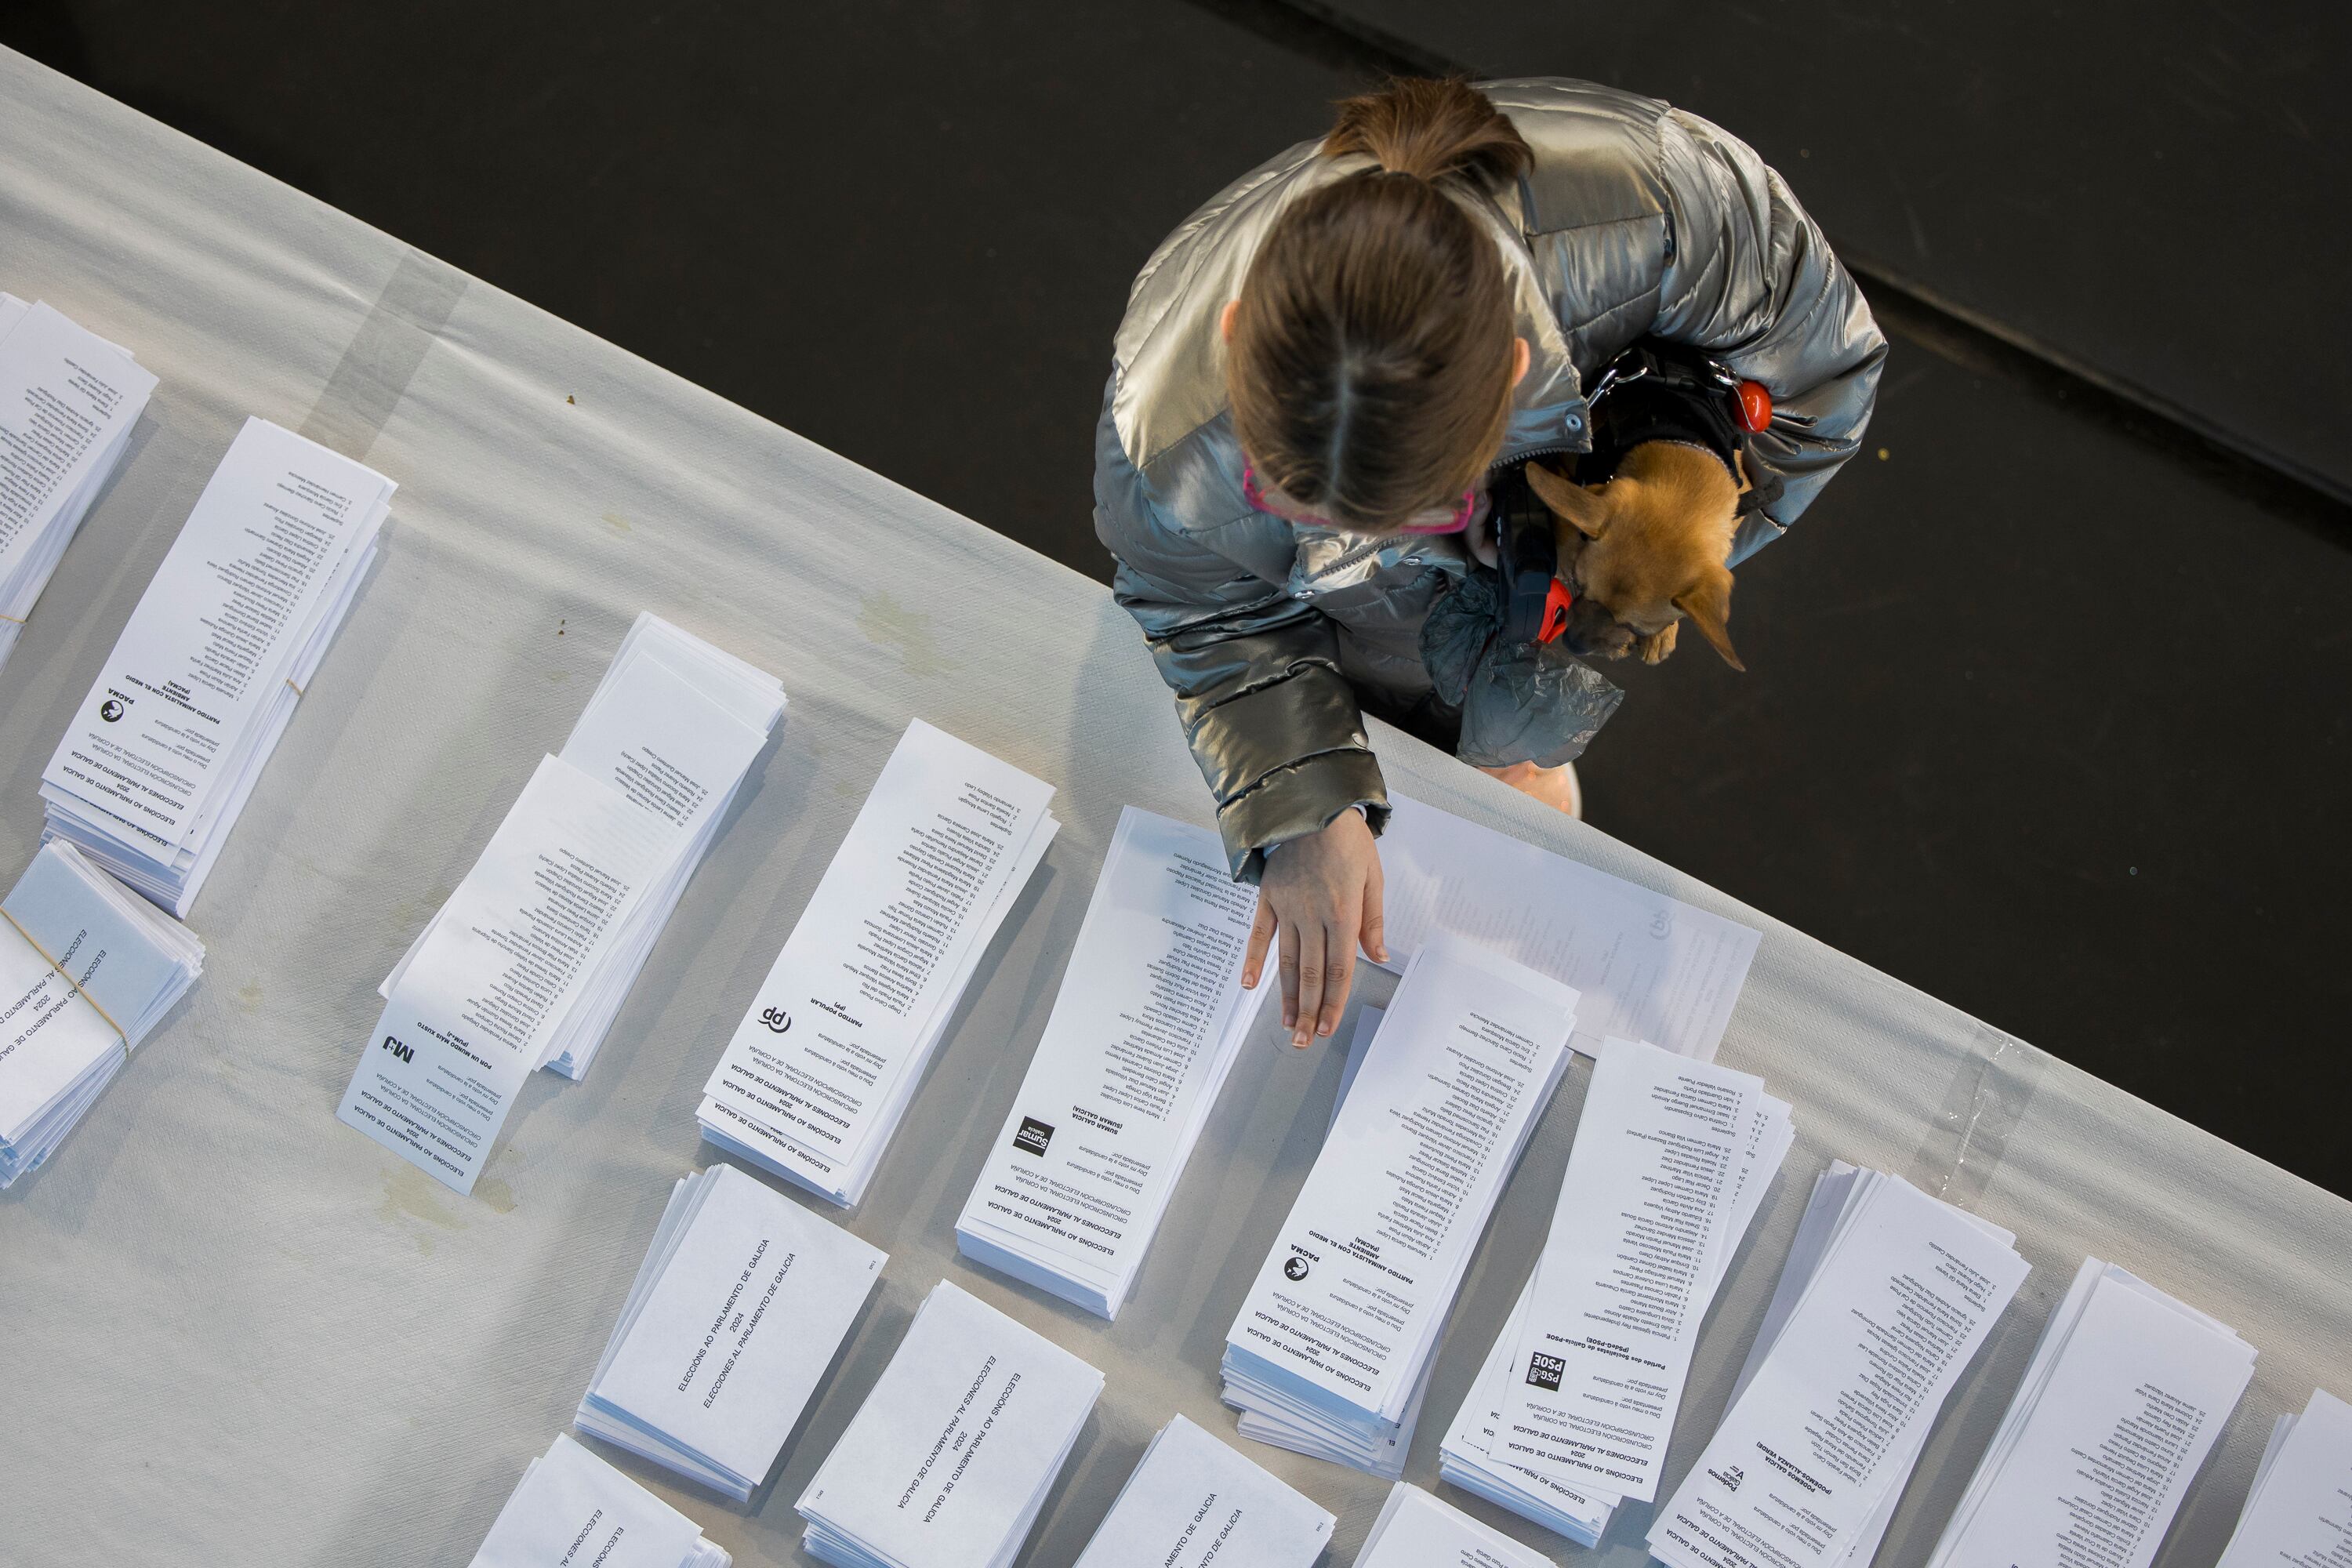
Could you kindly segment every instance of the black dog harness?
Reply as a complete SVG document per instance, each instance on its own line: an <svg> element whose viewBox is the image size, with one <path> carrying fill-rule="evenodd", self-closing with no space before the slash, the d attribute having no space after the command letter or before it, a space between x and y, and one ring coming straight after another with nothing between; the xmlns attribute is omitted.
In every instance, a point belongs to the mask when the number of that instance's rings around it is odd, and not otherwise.
<svg viewBox="0 0 2352 1568"><path fill-rule="evenodd" d="M1778 496L1763 494L1748 480L1752 469L1739 460L1748 437L1769 426L1772 400L1761 384L1742 380L1712 358L1645 340L1623 351L1601 372L1589 394L1592 449L1574 458L1570 478L1588 486L1612 479L1628 451L1644 443L1664 442L1698 448L1717 457L1741 491L1742 512ZM1511 469L1493 492L1504 633L1512 641L1552 642L1566 631L1576 608L1573 589L1559 576L1551 514L1526 486L1521 467Z"/></svg>
<svg viewBox="0 0 2352 1568"><path fill-rule="evenodd" d="M1612 479L1627 453L1639 444L1662 441L1706 450L1723 463L1737 485L1746 483L1739 457L1748 435L1769 424L1769 401L1760 386L1744 383L1716 361L1642 342L1625 350L1603 369L1588 398L1592 427L1592 449L1579 458L1572 477L1579 484L1597 484ZM1751 426L1748 422L1761 401L1761 418Z"/></svg>

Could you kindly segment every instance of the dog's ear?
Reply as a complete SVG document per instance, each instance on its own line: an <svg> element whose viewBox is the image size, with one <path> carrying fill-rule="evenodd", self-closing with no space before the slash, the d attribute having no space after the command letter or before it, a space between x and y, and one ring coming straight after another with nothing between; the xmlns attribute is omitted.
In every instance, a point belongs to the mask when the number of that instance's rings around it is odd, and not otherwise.
<svg viewBox="0 0 2352 1568"><path fill-rule="evenodd" d="M1733 578L1728 568L1717 565L1690 588L1672 598L1672 605L1685 615L1728 666L1744 673L1746 668L1737 654L1727 632Z"/></svg>
<svg viewBox="0 0 2352 1568"><path fill-rule="evenodd" d="M1599 538L1605 521L1605 512L1596 494L1532 461L1525 468L1526 479L1536 494L1556 515L1588 538Z"/></svg>

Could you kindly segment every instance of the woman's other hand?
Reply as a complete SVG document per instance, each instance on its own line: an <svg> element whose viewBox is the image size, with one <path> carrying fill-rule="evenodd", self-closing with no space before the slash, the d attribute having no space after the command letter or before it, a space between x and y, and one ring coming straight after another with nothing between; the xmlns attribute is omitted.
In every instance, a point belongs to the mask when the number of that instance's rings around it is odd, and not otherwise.
<svg viewBox="0 0 2352 1568"><path fill-rule="evenodd" d="M1271 942L1278 933L1284 1025L1297 1048L1335 1032L1349 994L1358 948L1376 962L1386 962L1382 914L1383 880L1375 839L1361 813L1350 808L1316 834L1284 843L1268 853L1260 884L1260 899L1244 964L1244 985L1255 988Z"/></svg>

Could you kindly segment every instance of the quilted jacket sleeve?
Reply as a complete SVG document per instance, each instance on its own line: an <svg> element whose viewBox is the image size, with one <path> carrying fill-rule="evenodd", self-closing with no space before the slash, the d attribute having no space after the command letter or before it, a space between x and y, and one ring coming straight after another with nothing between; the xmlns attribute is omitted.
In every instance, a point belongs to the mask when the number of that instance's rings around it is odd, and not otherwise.
<svg viewBox="0 0 2352 1568"><path fill-rule="evenodd" d="M1139 621L1160 674L1175 693L1180 721L1216 805L1221 833L1236 878L1255 881L1267 847L1318 830L1349 807L1361 805L1376 831L1386 823L1387 798L1354 693L1340 671L1336 627L1321 613L1237 563L1218 548L1217 529L1180 530L1156 510L1145 482L1121 447L1107 405L1097 439L1096 517L1097 534L1118 560L1114 596Z"/></svg>
<svg viewBox="0 0 2352 1568"><path fill-rule="evenodd" d="M1735 563L1782 533L1859 447L1871 413L1887 346L1859 289L1781 178L1746 144L1697 116L1675 110L1660 122L1661 164L1672 232L1654 333L1664 339L1705 348L1771 392L1776 416L1750 448L1783 481L1780 495L1765 511L1751 514L1734 547Z"/></svg>

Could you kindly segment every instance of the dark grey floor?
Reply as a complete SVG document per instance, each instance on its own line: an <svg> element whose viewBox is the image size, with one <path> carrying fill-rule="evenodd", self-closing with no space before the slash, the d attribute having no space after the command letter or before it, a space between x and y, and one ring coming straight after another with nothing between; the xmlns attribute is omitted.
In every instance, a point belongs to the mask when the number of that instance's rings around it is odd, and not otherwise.
<svg viewBox="0 0 2352 1568"><path fill-rule="evenodd" d="M1596 823L1850 952L2338 1192L2352 1194L2343 884L2352 863L2352 521L2339 505L2200 455L2194 444L1888 299L1897 345L1871 449L1785 541L1742 570L1737 620L1746 678L1696 652L1624 679L1633 693L1585 770ZM977 7L931 0L779 8L751 0L520 6L164 5L150 0L26 0L0 13L1 37L371 222L1096 576L1108 573L1088 522L1089 431L1127 280L1161 234L1228 178L1324 122L1328 100L1361 84L1370 63L1252 0ZM1788 170L1802 195L1830 206L1836 170L1817 156ZM2053 232L2113 219L2095 182ZM1790 130L1761 107L1738 128L1769 148Z"/></svg>
<svg viewBox="0 0 2352 1568"><path fill-rule="evenodd" d="M1683 0L1664 27L1655 8L1590 0L1218 0L1243 17L1304 6L1353 31L1486 75L1561 73L1599 77L1739 127L1808 194L1815 212L1851 255L2098 373L2149 393L2242 445L2262 448L2352 496L2352 447L2342 439L2344 363L2352 353L2352 297L2343 285L2352 237L2352 103L2342 68L2352 49L2352 7L2307 0L2153 0L2135 5L2026 0L1864 0L1799 5Z"/></svg>

